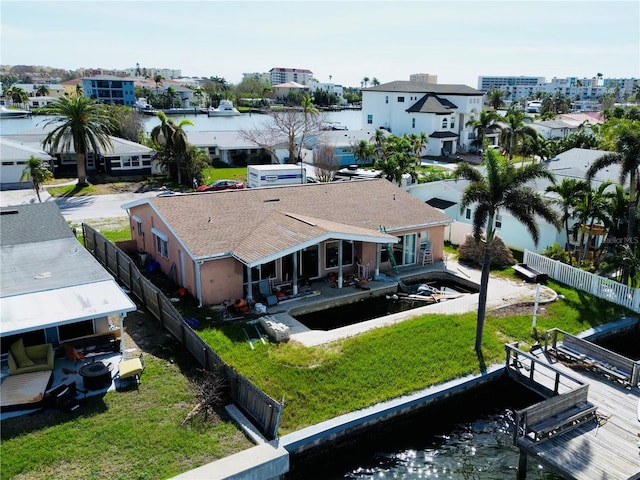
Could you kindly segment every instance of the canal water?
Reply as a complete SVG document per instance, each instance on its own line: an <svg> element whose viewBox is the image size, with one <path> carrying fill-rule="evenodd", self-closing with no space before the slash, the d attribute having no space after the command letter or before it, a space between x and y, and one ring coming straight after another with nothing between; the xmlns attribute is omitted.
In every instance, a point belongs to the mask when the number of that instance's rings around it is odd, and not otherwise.
<svg viewBox="0 0 640 480"><path fill-rule="evenodd" d="M264 126L269 119L269 115L259 114L246 114L236 116L226 117L208 117L207 114L171 115L170 117L177 123L184 119L191 121L194 125L184 127L185 131L226 131L258 129ZM41 127L51 118L47 116L33 116L25 118L0 119L0 135L14 134ZM326 112L327 121L340 123L350 130L360 130L362 126L362 112L358 110L345 110L337 112ZM145 131L150 132L153 127L159 124L159 119L155 116L144 116Z"/></svg>
<svg viewBox="0 0 640 480"><path fill-rule="evenodd" d="M458 398L444 400L440 404L372 428L323 449L292 456L290 472L285 476L285 480L336 480L340 479L359 480L404 479L504 480L517 478L519 451L512 443L514 424L514 411L542 400L536 394L505 377L473 392L461 394ZM547 470L529 458L527 480L562 480L562 478Z"/></svg>

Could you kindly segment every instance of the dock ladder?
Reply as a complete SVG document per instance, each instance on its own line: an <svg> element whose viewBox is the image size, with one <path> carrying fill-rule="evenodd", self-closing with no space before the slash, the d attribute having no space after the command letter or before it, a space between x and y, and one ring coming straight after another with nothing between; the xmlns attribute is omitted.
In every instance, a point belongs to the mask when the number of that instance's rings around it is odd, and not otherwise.
<svg viewBox="0 0 640 480"><path fill-rule="evenodd" d="M393 273L397 274L399 273L395 259L393 251L392 244L388 243L384 245L388 254L390 265L391 263ZM385 227L381 226L380 227L380 232L385 233L386 235L387 232Z"/></svg>

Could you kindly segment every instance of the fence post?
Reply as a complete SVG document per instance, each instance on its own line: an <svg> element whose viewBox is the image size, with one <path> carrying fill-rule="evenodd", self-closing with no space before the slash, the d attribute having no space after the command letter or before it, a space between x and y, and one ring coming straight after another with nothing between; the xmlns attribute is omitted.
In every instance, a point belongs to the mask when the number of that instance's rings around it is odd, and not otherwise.
<svg viewBox="0 0 640 480"><path fill-rule="evenodd" d="M594 274L590 274L591 276L591 280L590 293L596 296L598 296L598 291L599 281L598 283L599 278L598 276Z"/></svg>
<svg viewBox="0 0 640 480"><path fill-rule="evenodd" d="M529 250L527 249L524 250L523 259L523 263L527 264L528 266L529 262Z"/></svg>
<svg viewBox="0 0 640 480"><path fill-rule="evenodd" d="M559 271L561 262L558 260L556 260L554 266L553 273L553 277L554 279L558 279L559 275Z"/></svg>

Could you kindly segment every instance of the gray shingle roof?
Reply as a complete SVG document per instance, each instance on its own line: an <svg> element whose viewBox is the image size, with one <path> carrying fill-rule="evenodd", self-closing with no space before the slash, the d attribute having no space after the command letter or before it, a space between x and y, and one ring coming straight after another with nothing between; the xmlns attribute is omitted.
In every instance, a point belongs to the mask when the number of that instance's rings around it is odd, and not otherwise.
<svg viewBox="0 0 640 480"><path fill-rule="evenodd" d="M344 182L338 182L205 193L150 198L145 201L151 204L180 238L195 258L204 258L219 255L234 255L246 262L265 257L328 236L335 238L356 237L382 240L386 237L378 231L383 225L389 233L410 228L422 228L450 223L450 218L384 179Z"/></svg>
<svg viewBox="0 0 640 480"><path fill-rule="evenodd" d="M452 110L459 108L455 104L445 99L440 98L434 94L430 93L425 95L410 107L406 112L417 113L424 113L447 114L452 113Z"/></svg>
<svg viewBox="0 0 640 480"><path fill-rule="evenodd" d="M363 91L395 92L418 93L430 93L456 95L482 95L482 92L466 85L456 84L430 84L418 82L402 81L394 81L364 89Z"/></svg>

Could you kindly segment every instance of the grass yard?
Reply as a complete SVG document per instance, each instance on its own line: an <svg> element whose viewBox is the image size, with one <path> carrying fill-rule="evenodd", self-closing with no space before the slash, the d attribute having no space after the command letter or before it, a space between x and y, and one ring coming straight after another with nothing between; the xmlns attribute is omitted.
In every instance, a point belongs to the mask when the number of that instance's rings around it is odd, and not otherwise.
<svg viewBox="0 0 640 480"><path fill-rule="evenodd" d="M477 359L474 349L476 313L460 315L426 315L391 326L378 329L325 346L307 348L293 343L258 345L251 351L242 330L244 323L220 324L198 331L202 338L229 363L275 399L286 402L280 426L282 434L358 409L464 375L479 372L483 366L504 361L504 343L517 341L526 346L535 342L531 326L532 306L520 311L489 312L485 328L482 360ZM550 282L551 287L566 297L539 309L537 321L538 332L557 327L572 333L583 331L595 325L615 320L625 313L624 309Z"/></svg>
<svg viewBox="0 0 640 480"><path fill-rule="evenodd" d="M201 465L253 446L224 412L210 413L206 422L202 414L184 427L180 424L198 401L185 373L194 367L189 360L181 361L177 350L164 346L158 356L145 353L145 369L139 391L108 392L104 397L91 397L74 414L52 410L2 421L2 454L0 460L0 479L8 479L154 479L168 478Z"/></svg>

